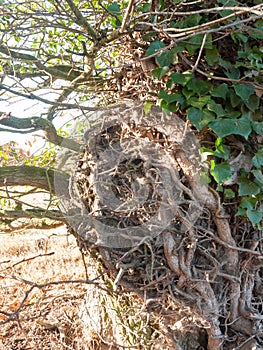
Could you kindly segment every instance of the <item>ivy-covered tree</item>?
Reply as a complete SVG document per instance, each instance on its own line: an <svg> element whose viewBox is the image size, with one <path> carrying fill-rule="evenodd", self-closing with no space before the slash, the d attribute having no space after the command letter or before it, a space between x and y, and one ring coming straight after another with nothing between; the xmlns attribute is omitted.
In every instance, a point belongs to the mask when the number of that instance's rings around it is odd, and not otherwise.
<svg viewBox="0 0 263 350"><path fill-rule="evenodd" d="M49 0L41 1L0 0L0 90L5 106L0 112L0 131L25 134L40 133L51 147L34 157L23 156L14 144L1 148L2 166L0 170L1 199L4 206L8 198L13 208L1 210L1 218L46 217L68 223L80 246L97 263L90 266L90 276L104 283L105 289L90 287L84 305L92 305L92 312L83 311L87 332L86 345L91 347L91 333L101 348L103 343L116 348L175 349L237 349L259 348L263 345L262 328L262 283L263 159L262 80L263 58L263 7L260 1L182 1L178 0L126 1ZM23 194L41 189L52 195L47 207L26 209L21 194L7 189L30 185ZM55 126L58 117L74 124L70 132ZM38 114L23 106L28 100L33 107L37 104ZM21 107L19 113L12 107L19 102ZM13 319L5 313L7 322Z"/></svg>

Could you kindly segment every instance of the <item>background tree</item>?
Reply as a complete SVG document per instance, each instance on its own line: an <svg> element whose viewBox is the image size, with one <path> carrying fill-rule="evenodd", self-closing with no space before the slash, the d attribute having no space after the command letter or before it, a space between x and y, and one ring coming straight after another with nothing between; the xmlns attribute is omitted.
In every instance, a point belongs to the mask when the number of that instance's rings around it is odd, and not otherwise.
<svg viewBox="0 0 263 350"><path fill-rule="evenodd" d="M205 209L194 229L190 228L178 238L176 222L183 221L177 213L171 229L163 233L161 241L143 242L134 250L124 253L113 249L109 252L100 246L89 250L97 262L99 270L104 269L110 273L104 280L113 289L104 295L93 288L87 296L86 304L90 303L89 296L100 298L107 307L98 310L113 319L103 324L103 316L95 327L87 326L89 331L97 333L105 340L124 346L140 346L145 348L172 347L194 349L199 346L215 349L251 346L262 346L262 191L263 183L262 172L263 158L262 135L262 70L263 8L259 1L224 1L212 2L151 1L92 1L45 1L1 1L1 39L0 43L1 65L1 99L11 106L0 113L1 132L25 133L42 132L43 137L58 148L62 146L80 157L74 166L80 198L85 199L87 194L84 189L91 183L91 178L83 172L83 164L92 170L83 135L85 131L76 129L85 120L85 125L92 122L92 113L107 106L109 115L117 113L114 104L125 99L144 102L145 130L139 125L131 126L130 136L153 141L165 150L177 145L173 135L150 127L149 113L161 113L152 106L156 103L167 113L172 112L187 122L199 139L201 156L210 171L209 183L205 191L185 149L178 148L173 155L180 173L184 199L188 200L193 195ZM0 171L0 182L7 195L1 196L10 199L9 186L26 185L58 195L54 188L54 178L59 178L63 188L69 188L72 181L70 174L59 171L50 153L26 160L19 158L19 152L14 147L10 150L2 149L3 165ZM22 206L2 213L7 217L28 216L48 217L64 221L58 206L45 208L25 210L20 197L13 194L14 201ZM38 103L39 115L24 111L22 116L12 112L12 105L18 100ZM54 126L59 116L73 119L77 125L74 135L70 137ZM107 129L99 135L103 142L109 138L126 137L127 131L117 128ZM190 331L182 336L178 322L185 323L191 322ZM92 134L86 134L89 146L97 143ZM94 207L98 193L94 193L92 202L86 201L86 206ZM122 297L115 293L119 285L127 293ZM134 305L129 302L127 296L135 290ZM11 153L18 160L11 165L7 165ZM130 318L125 321L120 310L129 311ZM136 211L134 220L141 220L142 214ZM178 309L184 310L182 319L178 320ZM113 215L112 220L119 221L124 219ZM127 107L121 107L117 111L122 114ZM142 173L134 172L135 177L142 177ZM145 312L137 312L143 304ZM170 168L173 160L167 157ZM113 329L113 323L122 325ZM83 250L86 243L79 242ZM181 213L187 208L182 205Z"/></svg>

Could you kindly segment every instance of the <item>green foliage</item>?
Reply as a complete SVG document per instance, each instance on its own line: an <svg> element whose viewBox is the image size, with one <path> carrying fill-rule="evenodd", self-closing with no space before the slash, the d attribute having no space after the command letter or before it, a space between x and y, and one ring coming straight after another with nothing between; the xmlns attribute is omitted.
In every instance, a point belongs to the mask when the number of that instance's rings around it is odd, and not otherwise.
<svg viewBox="0 0 263 350"><path fill-rule="evenodd" d="M215 160L211 160L211 165L210 172L213 177L218 184L222 184L222 183L230 178L232 174L230 166L230 164L226 162L222 162L218 164L216 164Z"/></svg>
<svg viewBox="0 0 263 350"><path fill-rule="evenodd" d="M146 51L146 56L149 56L154 54L158 52L160 49L165 47L165 45L162 41L156 40L151 43L149 47Z"/></svg>
<svg viewBox="0 0 263 350"><path fill-rule="evenodd" d="M169 73L169 67L167 66L163 66L165 67L160 67L153 70L152 72L152 76L158 79L160 79L165 76L168 71Z"/></svg>
<svg viewBox="0 0 263 350"><path fill-rule="evenodd" d="M246 117L242 117L238 119L236 118L233 119L229 118L218 118L210 123L209 124L210 128L221 138L225 137L226 136L235 134L236 135L240 135L246 138L247 139L251 132L251 125L250 120Z"/></svg>
<svg viewBox="0 0 263 350"><path fill-rule="evenodd" d="M239 195L242 196L249 196L247 195L256 196L260 191L260 187L254 182L245 176L240 176L237 182L239 185Z"/></svg>
<svg viewBox="0 0 263 350"><path fill-rule="evenodd" d="M27 158L26 152L22 149L18 147L17 143L13 141L10 142L2 146L0 146L0 166L12 165L19 162L23 159Z"/></svg>
<svg viewBox="0 0 263 350"><path fill-rule="evenodd" d="M261 203L263 196L263 147L251 141L263 136L262 101L262 86L263 52L261 43L263 36L263 18L257 18L247 25L241 26L231 9L213 13L213 20L219 20L225 16L232 15L228 20L228 25L232 25L231 30L220 37L219 31L222 35L223 30L215 29L210 32L198 34L198 26L203 25L211 20L211 16L204 12L183 17L171 21L171 28L167 34L174 33L173 39L178 42L174 45L163 35L153 37L145 55L154 55L159 68L152 70L153 77L165 82L166 88L160 91L158 95L158 102L165 112L171 112L184 111L194 128L201 132L205 128L216 135L213 147L209 148L201 147L201 153L202 159L210 163L210 173L219 190L223 191L226 200L237 197L240 202L238 215L247 217L255 227L262 228L263 207ZM250 154L251 166L245 170L241 167L237 170L231 165L232 153L231 145L227 146L228 138L234 137L240 144L244 144L243 152ZM237 1L222 1L218 3L227 6L240 6ZM233 177L237 171L237 178L234 182L236 187L230 188L227 184L229 179ZM195 28L195 35L189 35L191 28ZM184 29L186 33L182 41L183 35L180 29ZM210 6L204 4L203 9ZM222 25L227 24L223 20Z"/></svg>
<svg viewBox="0 0 263 350"><path fill-rule="evenodd" d="M120 26L121 24L122 19L121 12L121 8L119 4L115 2L113 2L107 6L107 10L111 15L112 13L112 17L109 17L109 21L114 29Z"/></svg>
<svg viewBox="0 0 263 350"><path fill-rule="evenodd" d="M129 0L113 1L108 0L102 1L62 1L58 4L53 0L28 2L24 1L1 1L0 4L2 9L0 27L3 34L0 49L0 73L12 80L12 89L23 96L38 91L37 96L45 96L46 90L55 88L58 92L57 83L63 85L59 103L73 101L80 110L85 113L79 106L87 106L106 86L114 95L116 82L125 81L131 56L137 59L143 54L155 60L156 67L152 70L153 79L160 81L158 96L158 103L165 112L179 112L185 115L194 128L202 134L209 133L212 137L212 144L201 149L201 156L210 165L211 183L223 191L226 199L235 198L240 202L239 214L248 217L255 226L260 227L259 218L262 211L262 177L263 153L262 146L253 141L263 137L262 101L263 67L263 20L259 14L260 9L239 12L240 2L233 0L220 0L216 2L187 2L182 5L182 1L142 1L128 10ZM233 138L241 147L241 153L248 152L251 160L250 169L237 169L237 179L232 187L227 184L235 173L231 161L236 157L228 141ZM25 161L29 163L44 166L54 166L55 149L50 149L41 156ZM0 151L1 159L4 165L12 159L20 159L19 153L6 152ZM126 52L123 43L127 43L128 61L117 60L119 51ZM36 78L34 82L37 88L26 86L27 80ZM59 107L52 110L55 116L65 109ZM249 1L248 7L261 3L257 0ZM218 11L216 6L226 6L224 11ZM99 84L109 78L106 85ZM145 107L149 112L150 104Z"/></svg>
<svg viewBox="0 0 263 350"><path fill-rule="evenodd" d="M45 167L51 168L55 167L56 163L56 156L58 149L58 148L49 143L45 149L39 154L34 155L29 157L24 160L24 164L28 166L32 166Z"/></svg>
<svg viewBox="0 0 263 350"><path fill-rule="evenodd" d="M252 162L255 167L259 168L263 166L263 147L261 147L257 152L253 158L252 157Z"/></svg>

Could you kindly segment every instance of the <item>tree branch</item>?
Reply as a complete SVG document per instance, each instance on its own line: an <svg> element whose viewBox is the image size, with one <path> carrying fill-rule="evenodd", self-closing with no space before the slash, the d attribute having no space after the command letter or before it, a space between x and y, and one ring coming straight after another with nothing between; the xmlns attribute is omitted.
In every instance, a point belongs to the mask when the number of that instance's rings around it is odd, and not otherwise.
<svg viewBox="0 0 263 350"><path fill-rule="evenodd" d="M6 116L6 114L0 112L0 124L16 129L20 130L24 133L31 133L38 130L43 130L48 141L52 143L61 146L63 143L63 147L70 149L74 151L79 152L81 147L81 145L72 139L63 137L57 134L56 130L52 122L46 119L41 118L37 117L27 118L18 118L11 116ZM5 130L8 131L13 132L13 130Z"/></svg>
<svg viewBox="0 0 263 350"><path fill-rule="evenodd" d="M32 100L37 100L46 104L52 105L63 108L70 109L79 109L89 111L95 111L99 109L95 107L80 106L77 104L64 103L54 102L40 97L32 93L25 94L25 93L14 90L8 87L3 84L0 84L0 90L2 89L7 91L15 95L19 96Z"/></svg>
<svg viewBox="0 0 263 350"><path fill-rule="evenodd" d="M95 41L99 40L98 39L97 35L93 28L92 27L86 20L82 15L78 8L77 8L72 0L66 0L67 3L72 11L76 17L76 23L82 26L92 38Z"/></svg>
<svg viewBox="0 0 263 350"><path fill-rule="evenodd" d="M31 63L35 65L40 71L37 75L51 75L55 79L59 78L64 80L71 81L75 79L83 73L83 70L74 68L70 65L56 65L51 67L47 66L39 61L35 56L28 54L23 53L10 49L6 46L0 44L0 52L9 57L20 60L22 62ZM13 71L13 68L8 68L7 74ZM31 72L29 73L34 75L35 77L37 73ZM14 75L14 73L11 74Z"/></svg>
<svg viewBox="0 0 263 350"><path fill-rule="evenodd" d="M67 88L65 88L60 95L56 100L57 103L63 103L63 101L65 101L67 97L71 94L72 90L73 89ZM56 110L56 106L50 106L47 113L47 117L46 117L48 121L52 121L54 119Z"/></svg>
<svg viewBox="0 0 263 350"><path fill-rule="evenodd" d="M0 218L11 218L15 219L20 218L26 218L30 219L35 218L41 219L46 218L63 222L67 222L65 218L59 210L55 210L35 209L27 209L23 210L6 210L0 211Z"/></svg>
<svg viewBox="0 0 263 350"><path fill-rule="evenodd" d="M13 186L30 186L43 189L49 192L58 196L62 194L62 193L67 195L67 191L69 183L69 175L56 170L55 169L41 168L33 166L6 166L0 168L0 187Z"/></svg>

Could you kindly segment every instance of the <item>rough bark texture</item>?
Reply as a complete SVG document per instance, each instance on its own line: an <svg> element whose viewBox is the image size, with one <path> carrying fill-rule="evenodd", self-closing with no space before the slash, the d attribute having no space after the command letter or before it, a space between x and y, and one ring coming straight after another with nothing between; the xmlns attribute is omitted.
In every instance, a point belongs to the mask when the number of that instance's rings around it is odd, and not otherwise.
<svg viewBox="0 0 263 350"><path fill-rule="evenodd" d="M0 170L0 186L30 185L55 193L61 200L64 209L68 210L67 219L78 239L80 248L90 257L89 278L100 281L100 289L90 286L81 311L85 329L87 349L93 349L133 347L147 349L173 349L194 350L200 347L211 350L243 348L253 340L253 346L262 346L262 241L259 234L251 226L237 227L231 220L235 215L231 208L223 209L219 195L214 189L202 185L200 178L200 165L197 159L195 139L190 131L173 115L164 115L158 108L154 108L151 115L146 115L141 105L129 106L122 105L118 110L105 111L98 123L84 134L88 145L78 157L74 154L73 172L70 177L64 173L53 170L34 167L5 167Z"/></svg>
<svg viewBox="0 0 263 350"><path fill-rule="evenodd" d="M58 194L60 187L64 194L68 193L68 182L69 178L67 174L57 171L53 169L43 168L32 166L6 166L0 168L0 187L13 186L32 186L37 188L41 188L45 190L54 194ZM57 180L57 185L55 190L55 177Z"/></svg>
<svg viewBox="0 0 263 350"><path fill-rule="evenodd" d="M23 133L29 133L40 130L44 130L43 131L47 140L52 143L58 145L63 145L64 148L67 148L77 152L80 150L81 145L72 139L62 137L62 136L58 135L56 129L52 123L52 122L46 119L41 118L37 117L25 118L17 118L0 112L0 125L6 126L13 129L17 132L18 129ZM6 129L7 132L11 129Z"/></svg>
<svg viewBox="0 0 263 350"><path fill-rule="evenodd" d="M212 188L202 185L196 145L192 133L173 115L165 115L157 108L153 108L149 115L145 114L142 107L138 105L134 107L124 106L100 116L101 121L86 133L87 146L75 166L70 182L70 207L75 204L78 209L78 218L71 222L78 235L80 247L102 264L100 270L108 276L109 280L103 280L103 286L109 290L107 307L99 313L114 320L106 324L102 323L91 330L92 317L85 315L88 333L93 334L119 349L128 345L128 338L120 338L116 326L119 322L110 313L109 309L119 310L122 318L133 317L133 326L123 323L121 333L132 332L139 325L131 313L131 304L127 311L118 297L124 295L141 303L141 313L144 309L149 320L146 328L152 332L150 339L143 335L132 344L147 349L157 349L160 343L162 349L178 348L185 349L196 349L201 346L209 350L231 349L245 345L251 337L256 339L259 347L262 341L261 295L253 277L257 278L258 285L262 290L262 258L259 239L257 245L252 245L252 227L237 230L230 218L236 214L230 208L224 209L218 193ZM136 196L136 189L139 199L144 198L144 203L137 202L132 210L130 204ZM87 309L92 296L96 292L90 290L85 303ZM158 217L161 222L170 221L166 228L159 225ZM110 306L117 293L116 305ZM157 227L162 228L158 234L154 233ZM145 226L150 223L150 231L145 230ZM175 209L173 218L170 214L171 209ZM150 152L149 142L154 146ZM147 196L142 190L148 189Z"/></svg>

